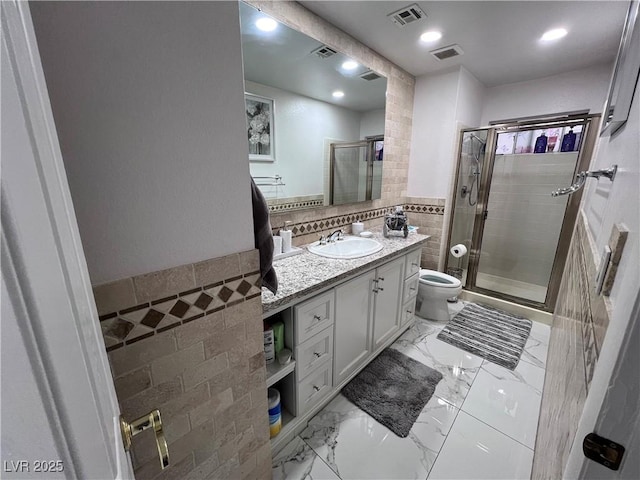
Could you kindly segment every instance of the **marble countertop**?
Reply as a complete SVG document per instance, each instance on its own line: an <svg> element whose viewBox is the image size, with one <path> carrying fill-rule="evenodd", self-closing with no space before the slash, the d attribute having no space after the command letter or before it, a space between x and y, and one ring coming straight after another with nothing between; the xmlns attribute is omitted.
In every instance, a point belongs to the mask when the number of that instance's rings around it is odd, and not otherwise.
<svg viewBox="0 0 640 480"><path fill-rule="evenodd" d="M276 295L262 287L262 295L263 313L267 313L280 307L294 302L298 299L329 286L336 282L377 266L396 256L403 254L427 241L430 236L411 232L407 238L399 236L384 237L381 228L372 230L374 239L378 240L383 246L382 250L372 255L348 260L326 258L310 253L303 245L304 252L295 256L289 257L274 261L273 265L277 274L279 285Z"/></svg>

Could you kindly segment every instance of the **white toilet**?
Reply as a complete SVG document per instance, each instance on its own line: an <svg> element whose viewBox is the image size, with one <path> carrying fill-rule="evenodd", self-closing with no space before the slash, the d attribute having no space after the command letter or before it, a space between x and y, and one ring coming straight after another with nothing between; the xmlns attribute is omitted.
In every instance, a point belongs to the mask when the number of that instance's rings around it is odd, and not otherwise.
<svg viewBox="0 0 640 480"><path fill-rule="evenodd" d="M425 269L421 269L419 275L419 286L416 304L416 314L423 318L436 321L449 321L449 315L447 299L458 296L462 290L462 285L460 280L454 277L441 272Z"/></svg>

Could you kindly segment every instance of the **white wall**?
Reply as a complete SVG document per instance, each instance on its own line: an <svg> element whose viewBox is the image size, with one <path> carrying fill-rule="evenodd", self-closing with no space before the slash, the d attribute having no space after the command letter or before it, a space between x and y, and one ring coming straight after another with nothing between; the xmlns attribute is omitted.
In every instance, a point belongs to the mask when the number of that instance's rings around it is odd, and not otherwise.
<svg viewBox="0 0 640 480"><path fill-rule="evenodd" d="M455 171L459 126L473 127L479 125L484 87L464 66L455 71L433 76L423 76L416 79L414 102L414 112L409 169L408 196L439 198L446 198L449 193L452 177Z"/></svg>
<svg viewBox="0 0 640 480"><path fill-rule="evenodd" d="M600 252L608 242L612 226L621 222L627 227L629 233L610 297L611 302L610 321L595 371L576 438L582 439L587 433L592 431L636 450L626 452L623 466L617 473L593 462L585 461L581 449L581 442L574 442L565 474L569 478L637 478L639 447L637 427L640 423L640 378L637 374L637 345L638 333L637 324L640 320L638 310L632 311L640 293L640 216L638 212L640 201L640 83L637 82L632 106L627 123L612 137L603 137L599 140L597 153L590 169L607 168L613 164L618 164L619 169L614 182L604 179L597 181L588 179L582 205L590 230L596 242L596 252Z"/></svg>
<svg viewBox="0 0 640 480"><path fill-rule="evenodd" d="M360 122L360 139L363 139L368 136L384 135L385 125L385 108L382 109L372 110L361 114Z"/></svg>
<svg viewBox="0 0 640 480"><path fill-rule="evenodd" d="M92 283L97 284L245 250L254 247L245 126L240 32L237 3L229 2L166 3L162 2L33 2L31 7L54 115Z"/></svg>
<svg viewBox="0 0 640 480"><path fill-rule="evenodd" d="M463 125L470 127L480 126L481 114L483 108L485 97L485 86L478 80L465 68L461 67L459 72L458 91L458 95L456 109L456 120Z"/></svg>
<svg viewBox="0 0 640 480"><path fill-rule="evenodd" d="M435 76L421 76L416 79L413 112L413 121L407 191L407 196L422 197L446 197L449 186L448 180L455 163L454 155L456 107L459 71L455 71Z"/></svg>
<svg viewBox="0 0 640 480"><path fill-rule="evenodd" d="M612 65L608 63L583 69L529 81L498 86L486 89L484 105L481 120L481 125L487 125L493 121L590 109L590 113L600 113L603 107L612 71Z"/></svg>
<svg viewBox="0 0 640 480"><path fill-rule="evenodd" d="M278 198L306 195L323 194L324 152L324 138L345 141L355 141L359 139L360 127L360 113L276 88L247 81L245 87L247 92L275 99L274 103L275 162L251 162L250 171L253 176L266 176L281 175L286 186L277 188ZM266 197L274 197L275 189L271 187L260 187Z"/></svg>

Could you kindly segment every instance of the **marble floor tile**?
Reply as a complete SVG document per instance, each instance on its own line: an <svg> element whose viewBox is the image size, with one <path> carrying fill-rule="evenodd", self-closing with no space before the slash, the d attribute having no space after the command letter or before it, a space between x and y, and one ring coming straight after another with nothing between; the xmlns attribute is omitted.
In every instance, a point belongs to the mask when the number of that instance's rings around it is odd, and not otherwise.
<svg viewBox="0 0 640 480"><path fill-rule="evenodd" d="M339 395L310 421L308 427L300 435L314 450L343 480L354 479L425 479L432 466L458 412L457 408L434 395L426 405L413 427L408 437L400 438L350 402L343 395Z"/></svg>
<svg viewBox="0 0 640 480"><path fill-rule="evenodd" d="M296 437L273 459L272 468L272 480L339 480L339 478L300 437Z"/></svg>
<svg viewBox="0 0 640 480"><path fill-rule="evenodd" d="M544 380L544 370L522 361L513 371L485 361L474 381L462 407L463 411L498 430L508 436L532 449L534 448Z"/></svg>
<svg viewBox="0 0 640 480"><path fill-rule="evenodd" d="M550 326L534 321L532 324L532 328L528 339L525 346L520 360L542 368L545 368L551 330Z"/></svg>
<svg viewBox="0 0 640 480"><path fill-rule="evenodd" d="M513 480L530 478L533 459L533 451L462 411L460 411L435 463L429 475L428 479L506 479Z"/></svg>
<svg viewBox="0 0 640 480"><path fill-rule="evenodd" d="M441 329L426 320L417 319L416 324L398 339L391 347L442 373L443 378L436 388L435 395L456 406L461 406L482 363L483 359L437 339L437 335Z"/></svg>

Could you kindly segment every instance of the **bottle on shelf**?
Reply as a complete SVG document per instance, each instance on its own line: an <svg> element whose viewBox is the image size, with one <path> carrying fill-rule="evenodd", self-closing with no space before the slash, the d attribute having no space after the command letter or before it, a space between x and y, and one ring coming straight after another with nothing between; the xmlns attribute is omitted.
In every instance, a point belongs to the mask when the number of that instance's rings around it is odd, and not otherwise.
<svg viewBox="0 0 640 480"><path fill-rule="evenodd" d="M572 128L570 128L569 132L563 136L561 147L561 152L569 152L575 150L576 138L576 134L574 133Z"/></svg>
<svg viewBox="0 0 640 480"><path fill-rule="evenodd" d="M546 134L545 136L545 132L542 132L540 136L536 139L534 150L534 153L545 153L547 149L547 144L548 140Z"/></svg>

